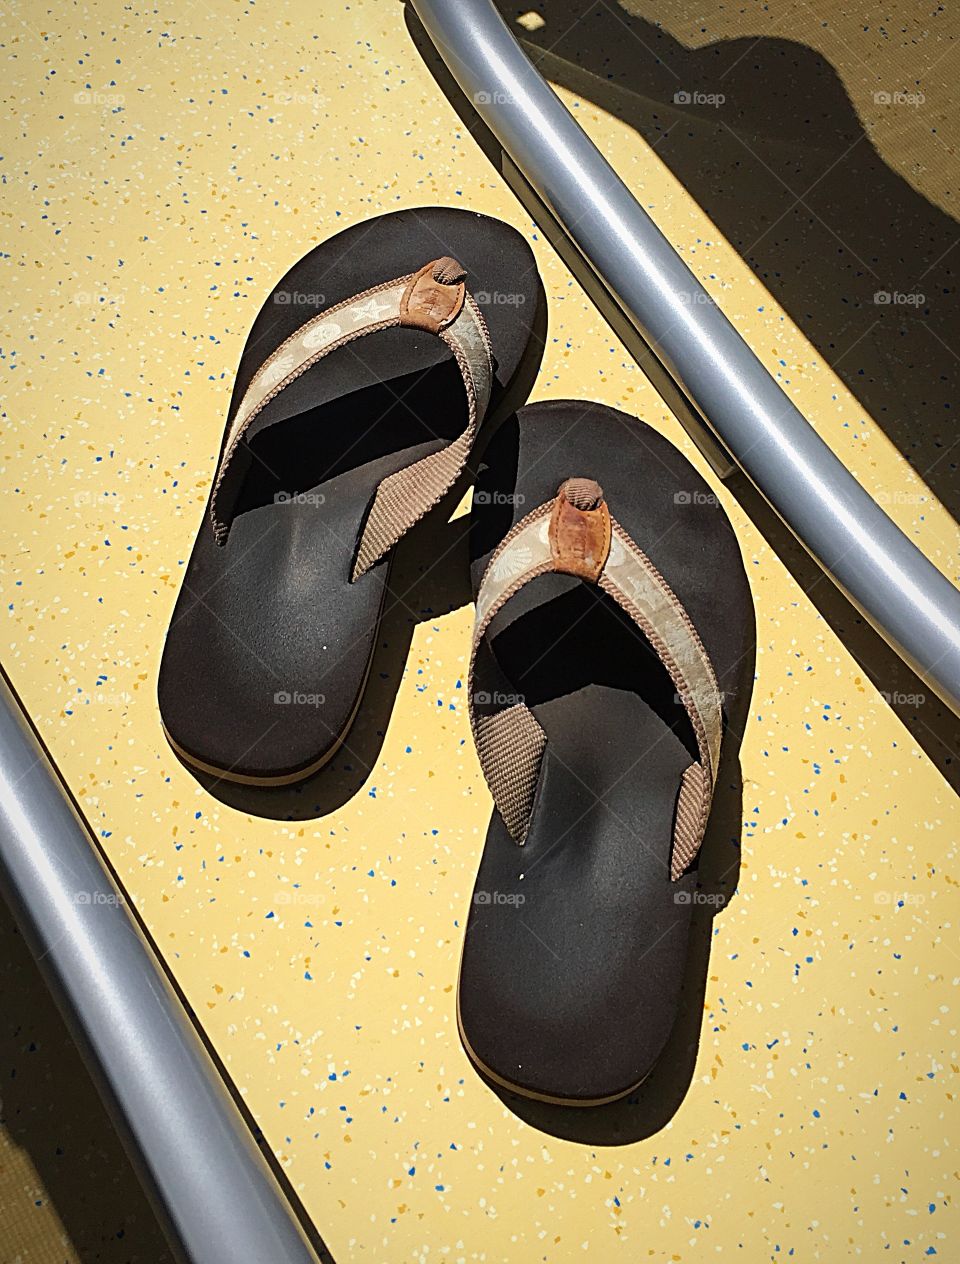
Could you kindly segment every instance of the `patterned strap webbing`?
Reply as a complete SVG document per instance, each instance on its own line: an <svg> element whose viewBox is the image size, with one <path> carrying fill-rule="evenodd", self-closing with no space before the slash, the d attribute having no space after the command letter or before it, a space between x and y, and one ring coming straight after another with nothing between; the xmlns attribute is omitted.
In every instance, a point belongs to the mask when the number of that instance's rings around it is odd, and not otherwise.
<svg viewBox="0 0 960 1264"><path fill-rule="evenodd" d="M225 544L229 528L229 515L223 508L225 482L253 421L270 401L321 359L358 338L396 325L432 331L450 348L462 376L468 404L467 427L454 442L385 478L377 488L358 546L350 580L356 580L374 565L452 486L464 468L491 396L494 362L485 322L473 297L463 287L464 270L456 261L446 257L430 262L416 272L386 282L326 310L304 323L265 360L250 382L231 423L214 484L210 510L216 541Z"/></svg>
<svg viewBox="0 0 960 1264"><path fill-rule="evenodd" d="M562 485L556 498L534 510L514 526L492 555L478 592L468 695L472 728L483 773L510 835L520 845L526 840L547 735L523 701L504 694L509 705L497 707L484 695L475 695L474 674L477 655L488 650L482 640L494 616L514 594L539 575L552 572L574 574L594 582L614 599L641 630L665 666L684 705L695 734L699 756L683 773L676 803L670 871L674 881L686 872L700 848L709 814L719 764L722 733L722 699L712 664L687 612L656 567L608 511L600 488L590 480L572 479Z"/></svg>

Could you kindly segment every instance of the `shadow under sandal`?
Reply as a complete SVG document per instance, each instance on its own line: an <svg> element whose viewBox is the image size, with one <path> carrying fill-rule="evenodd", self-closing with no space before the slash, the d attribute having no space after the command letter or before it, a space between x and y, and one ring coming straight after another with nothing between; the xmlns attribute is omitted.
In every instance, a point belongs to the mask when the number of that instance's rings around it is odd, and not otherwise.
<svg viewBox="0 0 960 1264"><path fill-rule="evenodd" d="M475 488L471 543L476 619L468 698L478 757L495 803L466 929L458 992L461 1037L477 1068L501 1085L546 1101L589 1106L622 1097L643 1082L662 1050L678 1012L696 881L696 864L708 818L720 760L724 702L748 697L752 678L750 593L733 529L709 488L679 451L648 426L602 405L565 401L527 407L497 433Z"/></svg>
<svg viewBox="0 0 960 1264"><path fill-rule="evenodd" d="M388 214L349 228L311 251L277 284L253 326L240 363L208 509L189 561L165 645L157 688L166 736L182 759L202 771L243 783L280 786L305 778L333 756L358 710L372 658L394 545L461 479L479 429L523 401L543 350L534 326L542 309L542 290L530 248L516 230L486 216L451 208L426 208Z"/></svg>

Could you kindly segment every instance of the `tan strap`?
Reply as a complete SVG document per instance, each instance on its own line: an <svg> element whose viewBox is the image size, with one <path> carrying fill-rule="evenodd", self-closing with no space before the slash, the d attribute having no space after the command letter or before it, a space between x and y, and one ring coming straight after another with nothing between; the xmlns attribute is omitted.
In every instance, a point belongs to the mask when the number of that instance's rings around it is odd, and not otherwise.
<svg viewBox="0 0 960 1264"><path fill-rule="evenodd" d="M428 262L415 273L385 282L324 311L303 324L264 361L251 380L233 418L216 475L210 510L217 543L225 544L229 524L221 509L222 489L227 473L253 421L273 398L325 356L358 338L389 327L404 326L433 332L450 348L463 378L468 404L467 427L453 443L384 479L378 487L361 536L351 576L355 581L379 560L448 491L465 466L478 429L488 407L493 383L493 356L483 315L464 285L465 271L456 260L446 257Z"/></svg>
<svg viewBox="0 0 960 1264"><path fill-rule="evenodd" d="M478 756L488 784L496 785L495 800L510 835L520 843L524 841L532 811L541 760L546 743L546 736L533 714L523 703L518 702L490 714L476 714L473 723Z"/></svg>
<svg viewBox="0 0 960 1264"><path fill-rule="evenodd" d="M478 592L469 686L471 721L484 776L511 836L520 844L525 841L547 736L524 703L515 700L505 712L479 712L474 704L474 670L478 648L494 616L518 590L542 573L568 573L595 583L617 601L649 640L671 677L693 726L700 759L685 770L677 796L670 876L675 880L685 872L698 852L706 826L719 764L723 720L721 695L710 660L689 615L657 568L610 514L599 485L588 479L567 479L554 500L535 509L512 528L490 558Z"/></svg>

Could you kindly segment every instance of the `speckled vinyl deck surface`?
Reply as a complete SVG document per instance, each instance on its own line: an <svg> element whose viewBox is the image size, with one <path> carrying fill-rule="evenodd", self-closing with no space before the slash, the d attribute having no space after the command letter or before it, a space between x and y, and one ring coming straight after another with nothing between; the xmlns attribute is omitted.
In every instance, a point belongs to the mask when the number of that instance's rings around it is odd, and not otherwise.
<svg viewBox="0 0 960 1264"><path fill-rule="evenodd" d="M239 350L264 295L298 256L341 227L385 210L441 202L506 218L531 240L549 296L549 343L534 398L588 396L645 418L706 467L679 424L585 297L436 86L395 3L269 5L207 1L164 9L107 2L56 10L16 3L3 14L3 374L3 662L159 950L336 1259L400 1262L630 1260L957 1259L958 827L949 726L938 703L893 663L773 524L756 527L730 489L706 472L737 530L757 606L757 682L742 746L742 807L728 799L712 845L721 897L700 912L686 1015L665 1064L628 1103L576 1117L501 1099L474 1074L456 1034L455 985L463 925L491 805L470 740L463 686L471 622L460 516L427 531L429 556L408 548L398 568L406 614L385 631L370 711L333 767L264 818L247 798L201 787L171 753L161 732L154 691L163 637L208 491ZM955 372L955 328L904 303L901 315L942 368L908 399L867 413L856 389L881 401L880 382L911 381L872 330L825 351L778 299L780 274L754 275L750 240L728 240L621 109L586 96L589 79L562 96L786 390L867 488L955 583L959 533L942 503L957 472L942 374ZM62 1243L38 1162L28 1178L14 1161L0 1175L20 1261L157 1259L151 1248ZM925 187L946 122L929 109L886 116L887 139L917 156L903 176L949 219L949 193ZM745 34L809 35L836 65L854 35L823 25L808 4L751 8ZM855 267L856 240L816 274L857 311L890 283ZM883 37L924 54L908 78L954 65L932 23ZM673 35L700 48L730 33L680 16ZM849 59L864 94L903 86ZM29 1023L6 1044L8 1083L32 1040ZM803 208L769 229L786 259ZM935 295L947 265L930 251L924 289ZM686 128L680 102L661 128L676 144ZM756 52L726 82L742 84Z"/></svg>

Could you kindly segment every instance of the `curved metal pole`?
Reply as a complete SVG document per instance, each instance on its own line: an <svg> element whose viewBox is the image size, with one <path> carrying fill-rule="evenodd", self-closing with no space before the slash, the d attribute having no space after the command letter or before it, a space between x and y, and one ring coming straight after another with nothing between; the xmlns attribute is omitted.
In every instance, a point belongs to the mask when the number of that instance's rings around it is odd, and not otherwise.
<svg viewBox="0 0 960 1264"><path fill-rule="evenodd" d="M239 1264L240 1260L277 1264L317 1264L317 1258L241 1116L60 783L5 680L0 675L0 887L24 933L108 1107L178 1260L190 1264Z"/></svg>
<svg viewBox="0 0 960 1264"><path fill-rule="evenodd" d="M960 594L868 495L796 408L534 67L489 0L409 0L446 65L514 164L544 203L680 387L781 518L876 629L931 688L960 714Z"/></svg>

